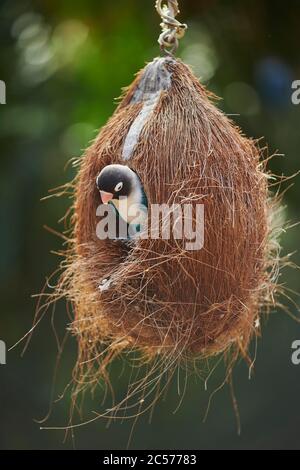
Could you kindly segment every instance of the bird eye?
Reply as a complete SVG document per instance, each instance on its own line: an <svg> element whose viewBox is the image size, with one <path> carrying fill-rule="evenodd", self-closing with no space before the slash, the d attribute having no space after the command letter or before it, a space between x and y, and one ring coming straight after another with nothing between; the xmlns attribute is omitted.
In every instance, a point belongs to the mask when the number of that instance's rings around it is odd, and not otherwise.
<svg viewBox="0 0 300 470"><path fill-rule="evenodd" d="M123 187L123 182L120 182L115 186L114 191L117 192L121 191L121 190Z"/></svg>

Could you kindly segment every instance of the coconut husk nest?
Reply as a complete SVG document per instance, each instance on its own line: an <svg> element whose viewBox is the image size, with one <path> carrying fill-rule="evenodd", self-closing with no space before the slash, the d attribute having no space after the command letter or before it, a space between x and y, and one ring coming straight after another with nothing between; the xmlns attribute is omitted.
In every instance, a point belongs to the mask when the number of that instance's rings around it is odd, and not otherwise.
<svg viewBox="0 0 300 470"><path fill-rule="evenodd" d="M258 322L261 311L265 312L272 303L277 270L277 256L273 254L278 247L272 239L272 213L274 205L268 189L268 177L257 142L247 138L215 105L216 98L201 85L188 66L176 59L167 57L156 59L144 68L125 92L115 112L79 161L79 170L76 179L72 222L73 232L66 258L62 265L64 271L57 288L58 296L64 296L72 303L74 315L71 328L78 339L79 351L76 378L81 385L98 380L99 374L105 376L107 366L120 351L139 351L143 361L165 356L172 366L197 358L204 358L221 353L235 358L241 353L245 358L251 338L259 333ZM113 240L99 240L96 234L97 222L96 210L101 201L94 181L102 168L113 163L129 165L140 176L150 204L203 204L205 210L204 245L201 250L187 251L183 240L141 239L129 244ZM100 290L98 285L105 279L111 280L109 288Z"/></svg>

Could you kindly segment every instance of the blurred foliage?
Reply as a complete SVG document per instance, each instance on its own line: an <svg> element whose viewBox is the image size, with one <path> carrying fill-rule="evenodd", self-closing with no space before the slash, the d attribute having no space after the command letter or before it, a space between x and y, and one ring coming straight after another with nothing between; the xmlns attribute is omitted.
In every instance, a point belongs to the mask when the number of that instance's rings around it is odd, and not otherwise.
<svg viewBox="0 0 300 470"><path fill-rule="evenodd" d="M50 188L59 186L73 177L72 167L66 165L70 158L79 156L116 107L114 100L142 66L158 54L159 19L154 9L154 0L117 0L111 2L100 0L23 0L8 0L0 2L1 76L7 86L7 104L1 106L1 180L2 198L0 239L2 248L1 265L1 293L2 307L0 337L12 346L31 326L36 301L29 296L40 292L46 275L54 271L60 259L49 251L61 249L61 240L42 229L44 224L59 230L58 220L71 202L66 199L52 199L40 202ZM180 47L179 56L193 67L195 72L210 89L223 98L219 106L236 121L248 135L258 138L264 136L261 146L268 142L270 154L278 152L285 157L274 157L269 166L277 174L291 175L297 171L300 145L299 123L300 107L291 104L291 82L300 78L299 43L300 2L213 0L181 0L181 18L189 24L189 30ZM202 422L209 396L222 380L224 369L218 366L206 392L202 378L190 376L183 404L173 415L180 399L175 381L166 399L156 407L150 425L146 416L136 423L131 448L198 448L300 448L299 433L300 368L291 364L291 342L300 337L299 325L281 312L272 316L263 330L263 340L258 343L255 377L249 382L247 366L241 362L236 368L234 382L241 415L242 433L238 438L230 394L227 386L215 396L206 424ZM23 449L70 448L72 444L70 439L63 443L64 433L60 431L40 431L35 419L47 413L57 349L50 312L37 327L25 356L20 357L20 346L9 353L7 365L0 368L0 447ZM108 426L106 422L98 421L75 431L76 448L125 448L133 423L117 421ZM70 379L76 353L75 339L70 339L65 348L54 397L59 396ZM285 195L287 220L299 220L300 179L294 178L294 184ZM47 425L67 425L70 400L67 396L56 404ZM297 226L283 235L284 255L298 248L299 230ZM62 338L68 321L63 303L58 305L54 321L57 333ZM299 292L297 269L282 272L280 282ZM112 370L114 387L123 394L126 380L119 373L121 365L117 363ZM100 388L87 408L98 411L102 398ZM297 314L296 306L290 304L291 313Z"/></svg>

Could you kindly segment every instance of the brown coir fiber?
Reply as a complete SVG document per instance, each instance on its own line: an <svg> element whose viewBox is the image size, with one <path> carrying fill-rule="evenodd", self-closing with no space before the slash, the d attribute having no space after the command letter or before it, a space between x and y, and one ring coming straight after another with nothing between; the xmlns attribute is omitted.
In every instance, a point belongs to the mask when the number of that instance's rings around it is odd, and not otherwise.
<svg viewBox="0 0 300 470"><path fill-rule="evenodd" d="M177 59L157 59L141 72L126 92L116 111L81 159L79 172L75 182L74 233L63 267L64 271L57 289L57 295L66 297L74 307L73 331L78 337L79 355L76 379L83 385L106 373L106 365L121 351L139 350L144 359L168 357L169 364L176 365L184 360L211 356L220 353L246 356L250 338L259 332L258 319L260 312L272 303L277 257L273 252L277 245L271 239L271 214L273 204L269 196L267 177L257 144L243 135L240 131L214 104L214 97L201 85L187 66ZM96 177L103 167L113 163L127 164L137 172L144 186L149 203L202 203L205 209L204 246L201 250L187 251L183 240L146 239L133 242L129 246L120 241L99 240L96 235L96 210L101 202L95 183ZM146 116L136 144L124 161L124 144L129 133L145 105L156 95L156 100ZM110 278L111 284L107 290L99 291L101 280Z"/></svg>

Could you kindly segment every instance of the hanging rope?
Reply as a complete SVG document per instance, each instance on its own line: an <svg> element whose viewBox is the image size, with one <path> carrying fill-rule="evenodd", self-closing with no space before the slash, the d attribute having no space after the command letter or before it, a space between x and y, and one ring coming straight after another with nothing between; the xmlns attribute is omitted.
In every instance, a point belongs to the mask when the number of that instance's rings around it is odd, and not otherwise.
<svg viewBox="0 0 300 470"><path fill-rule="evenodd" d="M161 28L162 26L162 32L158 40L162 51L168 55L173 55L176 51L178 47L179 43L179 39L183 37L188 26L176 20L176 16L180 13L177 0L156 0L156 9L158 13L162 19Z"/></svg>

